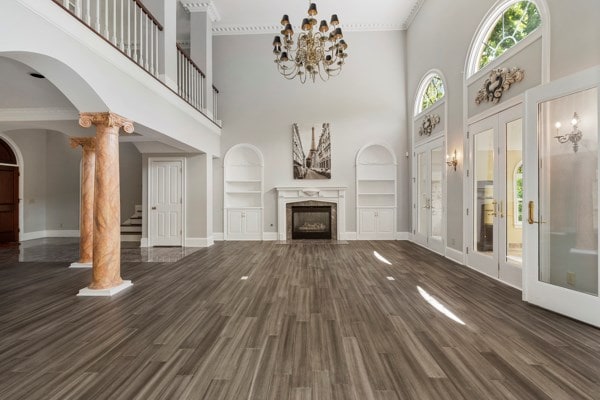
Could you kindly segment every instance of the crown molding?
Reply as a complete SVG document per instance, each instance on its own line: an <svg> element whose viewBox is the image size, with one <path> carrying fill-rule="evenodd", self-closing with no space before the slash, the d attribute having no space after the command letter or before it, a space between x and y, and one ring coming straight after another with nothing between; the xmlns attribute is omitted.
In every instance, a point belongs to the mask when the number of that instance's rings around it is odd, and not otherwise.
<svg viewBox="0 0 600 400"><path fill-rule="evenodd" d="M404 30L408 30L408 29L414 20L416 16L420 10L425 1L426 0L417 0L414 5L409 15L402 25L402 29Z"/></svg>
<svg viewBox="0 0 600 400"><path fill-rule="evenodd" d="M213 26L212 32L214 36L229 35L267 34L280 34L281 29L282 29L280 25L265 25L261 26L257 25L221 25L219 26ZM357 32L380 31L397 31L404 30L404 24L344 24L342 27L345 32ZM300 26L293 28L299 32Z"/></svg>
<svg viewBox="0 0 600 400"><path fill-rule="evenodd" d="M213 1L214 0L202 1L184 0L180 0L180 2L185 9L190 13L195 12L206 12L213 23L221 20L220 14Z"/></svg>
<svg viewBox="0 0 600 400"><path fill-rule="evenodd" d="M46 107L42 108L10 108L0 109L0 121L5 122L41 121L51 121L74 120L78 120L80 114L74 108L62 107Z"/></svg>

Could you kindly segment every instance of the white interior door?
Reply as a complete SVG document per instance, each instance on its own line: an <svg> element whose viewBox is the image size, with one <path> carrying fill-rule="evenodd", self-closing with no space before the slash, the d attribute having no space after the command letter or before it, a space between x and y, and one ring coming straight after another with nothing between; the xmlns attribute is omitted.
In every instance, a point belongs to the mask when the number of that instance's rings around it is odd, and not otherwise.
<svg viewBox="0 0 600 400"><path fill-rule="evenodd" d="M442 139L418 147L415 151L414 204L415 216L414 241L439 253L444 253L444 206L445 165L444 143Z"/></svg>
<svg viewBox="0 0 600 400"><path fill-rule="evenodd" d="M600 300L598 296L599 279L598 268L598 160L598 121L600 98L600 67L580 73L532 90L528 93L527 110L527 132L525 146L528 157L525 168L525 197L527 212L525 231L526 269L524 299L540 306L596 326L600 326Z"/></svg>
<svg viewBox="0 0 600 400"><path fill-rule="evenodd" d="M470 193L468 210L469 214L469 237L467 255L467 264L479 271L518 288L522 288L522 274L523 190L523 158L522 143L523 133L522 106L518 105L470 125L469 129L470 157L471 162L468 170Z"/></svg>
<svg viewBox="0 0 600 400"><path fill-rule="evenodd" d="M149 244L152 246L182 246L183 233L182 230L183 223L182 219L183 201L183 160L151 160L150 165L149 208Z"/></svg>

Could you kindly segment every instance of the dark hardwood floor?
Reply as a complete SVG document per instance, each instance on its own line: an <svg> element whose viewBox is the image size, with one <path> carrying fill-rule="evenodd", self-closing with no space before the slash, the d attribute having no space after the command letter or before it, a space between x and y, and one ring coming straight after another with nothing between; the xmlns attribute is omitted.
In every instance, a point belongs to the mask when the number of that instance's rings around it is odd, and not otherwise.
<svg viewBox="0 0 600 400"><path fill-rule="evenodd" d="M175 262L124 261L122 277L133 280L135 286L112 298L79 298L74 295L90 281L90 270L68 270L66 262L37 261L21 262L10 256L10 249L0 249L0 399L229 399L310 400L477 399L600 399L600 330L523 303L520 292L457 265L408 242L351 242L347 244L220 242L208 249L201 249ZM455 321L434 307L444 307L456 316ZM392 264L388 265L375 257L375 251Z"/></svg>

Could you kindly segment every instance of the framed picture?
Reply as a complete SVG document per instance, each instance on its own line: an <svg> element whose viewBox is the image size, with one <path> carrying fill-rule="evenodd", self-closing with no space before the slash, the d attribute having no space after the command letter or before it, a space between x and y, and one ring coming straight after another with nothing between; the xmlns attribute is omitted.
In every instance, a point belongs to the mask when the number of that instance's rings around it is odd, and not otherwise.
<svg viewBox="0 0 600 400"><path fill-rule="evenodd" d="M331 179L331 151L330 130L329 123L323 123L321 131L319 133L314 126L310 130L300 131L298 124L293 123L293 169L294 179Z"/></svg>

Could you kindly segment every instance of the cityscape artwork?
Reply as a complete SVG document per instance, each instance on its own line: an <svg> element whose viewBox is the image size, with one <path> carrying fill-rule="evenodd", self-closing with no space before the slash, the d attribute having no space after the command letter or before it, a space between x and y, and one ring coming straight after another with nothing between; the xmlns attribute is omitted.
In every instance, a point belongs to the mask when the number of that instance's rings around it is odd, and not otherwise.
<svg viewBox="0 0 600 400"><path fill-rule="evenodd" d="M301 132L297 124L293 123L293 169L294 179L331 179L331 148L329 123L323 123L321 131L319 133L314 126L310 129Z"/></svg>

